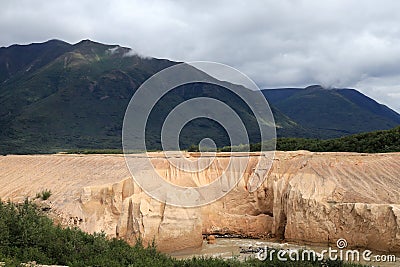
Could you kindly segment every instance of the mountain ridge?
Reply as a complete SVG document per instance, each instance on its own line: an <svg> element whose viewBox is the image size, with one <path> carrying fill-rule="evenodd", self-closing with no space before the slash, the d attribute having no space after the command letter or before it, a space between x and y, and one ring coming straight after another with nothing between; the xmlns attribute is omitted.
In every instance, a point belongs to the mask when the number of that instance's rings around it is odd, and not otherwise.
<svg viewBox="0 0 400 267"><path fill-rule="evenodd" d="M307 128L312 132L319 132L319 138L325 139L332 138L336 138L345 135L389 129L393 128L400 124L400 114L380 103L354 89L344 88L334 88L326 89L318 85L315 85L304 88L266 89L261 90L272 106L273 104L281 111L295 121Z"/></svg>
<svg viewBox="0 0 400 267"><path fill-rule="evenodd" d="M36 43L29 45L15 45L0 49L0 143L0 150L4 153L35 153L56 152L62 149L85 148L119 148L121 144L121 132L123 116L128 103L137 88L148 78L162 69L180 63L169 60L138 56L129 48L84 40L72 45L59 40L50 40L43 43ZM343 116L336 120L337 125L331 130L316 120L309 119L321 112L321 103L305 101L311 97L303 92L314 92L316 98L321 99L320 92L334 92L315 84L306 90L297 88L283 89L273 92L268 89L262 91L269 101L276 121L278 136L289 137L328 138L371 130L382 130L392 128L400 123L397 119L400 115L386 107L379 109L380 104L364 95L353 92L330 94L325 94L329 99L350 101L350 105L338 110L345 115L355 110L354 121L362 121L354 127L343 124ZM249 113L239 100L223 90L207 85L193 84L177 90L159 110L170 111L172 106L191 97L215 97L230 104L246 117L253 137L254 124ZM202 121L193 122L190 129L185 129L182 144L182 148L196 143L209 132L222 146L227 145L225 137L220 137L223 133L212 124ZM155 134L149 138L149 146L154 149L160 148ZM366 120L361 119L366 113L373 121L368 123L371 127L361 127ZM152 129L156 129L162 121L158 119L150 122ZM310 116L305 110L315 109L314 115ZM162 118L161 114L156 114L155 118Z"/></svg>

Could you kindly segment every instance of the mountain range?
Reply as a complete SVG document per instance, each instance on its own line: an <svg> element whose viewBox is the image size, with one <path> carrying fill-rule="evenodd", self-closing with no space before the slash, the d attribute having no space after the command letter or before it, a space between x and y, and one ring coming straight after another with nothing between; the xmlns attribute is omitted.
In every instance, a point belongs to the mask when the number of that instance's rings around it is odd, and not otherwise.
<svg viewBox="0 0 400 267"><path fill-rule="evenodd" d="M354 89L343 88L339 88L326 89L319 85L314 85L304 88L292 88L270 89L263 90L263 93L270 103L299 125L308 130L305 136L295 136L285 135L292 137L309 137L321 139L335 138L358 133L379 130L390 129L400 124L400 115L386 106L378 103L374 100Z"/></svg>
<svg viewBox="0 0 400 267"><path fill-rule="evenodd" d="M51 40L46 42L27 45L15 45L0 48L0 153L45 153L78 148L121 148L121 131L124 114L127 106L136 89L149 77L161 70L179 63L170 60L145 57L135 54L131 49L115 45L107 45L87 40L72 44L57 40ZM276 122L278 137L297 137L326 139L363 132L393 128L400 124L400 114L353 89L325 89L317 84L306 88L292 88L266 89L262 91L271 106ZM216 98L226 103L236 111L244 121L252 142L260 142L254 117L248 108L239 98L222 87L200 83L193 83L178 88L165 97L165 101L155 108L150 117L146 139L147 148L160 149L160 129L166 116L177 104L194 97L204 96ZM185 126L182 130L179 144L184 148L197 143L206 136L212 138L218 146L230 145L225 131L213 121L205 119L196 119Z"/></svg>

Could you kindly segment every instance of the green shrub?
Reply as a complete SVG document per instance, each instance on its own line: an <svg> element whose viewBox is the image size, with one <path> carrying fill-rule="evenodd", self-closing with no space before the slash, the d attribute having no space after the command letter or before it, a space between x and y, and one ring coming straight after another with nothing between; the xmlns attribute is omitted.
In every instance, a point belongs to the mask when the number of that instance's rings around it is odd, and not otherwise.
<svg viewBox="0 0 400 267"><path fill-rule="evenodd" d="M52 194L51 190L45 189L46 190L42 190L41 192L36 193L35 199L36 198L37 199L47 200Z"/></svg>
<svg viewBox="0 0 400 267"><path fill-rule="evenodd" d="M43 190L41 193L41 199L43 200L47 200L52 194L52 192L51 191L46 189L47 190Z"/></svg>
<svg viewBox="0 0 400 267"><path fill-rule="evenodd" d="M41 213L35 204L27 200L22 204L18 205L10 202L6 203L0 202L0 262L5 262L7 266L20 266L20 264L34 261L40 264L67 265L71 267L92 266L102 266L113 267L128 266L132 267L141 266L316 266L321 266L319 262L295 262L287 263L276 260L263 262L252 258L241 263L238 259L225 260L218 258L195 258L183 260L177 260L157 251L154 241L149 247L144 247L139 239L135 246L130 246L124 241L116 238L108 239L104 233L88 234L76 228L64 228L54 225L50 219ZM338 262L333 262L334 266L354 266Z"/></svg>

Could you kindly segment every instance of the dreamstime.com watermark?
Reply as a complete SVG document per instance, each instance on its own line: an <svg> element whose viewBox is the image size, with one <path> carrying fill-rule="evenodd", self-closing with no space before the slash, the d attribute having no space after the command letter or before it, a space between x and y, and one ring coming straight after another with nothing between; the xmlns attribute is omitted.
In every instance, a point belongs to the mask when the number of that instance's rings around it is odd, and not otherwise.
<svg viewBox="0 0 400 267"><path fill-rule="evenodd" d="M337 260L351 262L364 262L371 263L396 262L396 255L373 255L373 252L369 250L362 250L364 251L345 249L348 245L346 239L338 239L336 243L337 248L329 248L320 252L320 253L313 250L307 249L302 250L286 249L275 249L267 247L259 248L256 254L256 258L262 261L266 261L267 260L272 261L276 257L280 261L319 261L330 260L335 261Z"/></svg>

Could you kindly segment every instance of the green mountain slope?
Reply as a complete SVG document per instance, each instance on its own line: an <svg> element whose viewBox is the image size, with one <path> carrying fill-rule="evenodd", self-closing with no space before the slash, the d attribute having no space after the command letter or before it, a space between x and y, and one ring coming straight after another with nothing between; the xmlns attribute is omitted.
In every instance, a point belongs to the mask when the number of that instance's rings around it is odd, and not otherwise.
<svg viewBox="0 0 400 267"><path fill-rule="evenodd" d="M86 40L74 45L67 45L64 51L53 55L52 59L41 51L48 49L49 43L58 47L61 43L52 41L43 44L43 48L23 64L4 81L0 86L0 149L1 153L44 153L76 148L121 148L121 131L124 114L127 106L136 89L148 78L155 73L177 63L171 61L152 58L144 58L133 54L130 49L112 45L106 45ZM147 146L151 149L160 149L160 129L168 112L179 103L193 97L206 96L215 98L225 102L236 110L244 120L253 142L259 142L258 132L253 115L240 99L231 94L224 88L207 84L189 84L170 93L160 105L155 107L148 124ZM182 148L198 142L205 137L213 138L219 146L229 145L229 140L223 129L210 120L198 119L188 124L182 131L180 144ZM293 128L299 127L283 115L278 115L280 122L284 127ZM26 71L25 66L33 61L48 63ZM12 55L15 47L1 49L9 54L9 59L18 57ZM18 47L20 51L31 47L29 46ZM0 63L5 66L8 61Z"/></svg>
<svg viewBox="0 0 400 267"><path fill-rule="evenodd" d="M43 152L50 149L77 147L119 147L121 142L121 130L123 116L127 105L136 88L146 79L156 72L175 63L165 60L147 59L136 56L124 56L130 49L113 46L109 46L88 41L83 41L70 47L66 51L43 66L29 72L23 71L17 72L0 86L0 110L1 142L2 150L6 152ZM37 61L43 61L39 54Z"/></svg>

